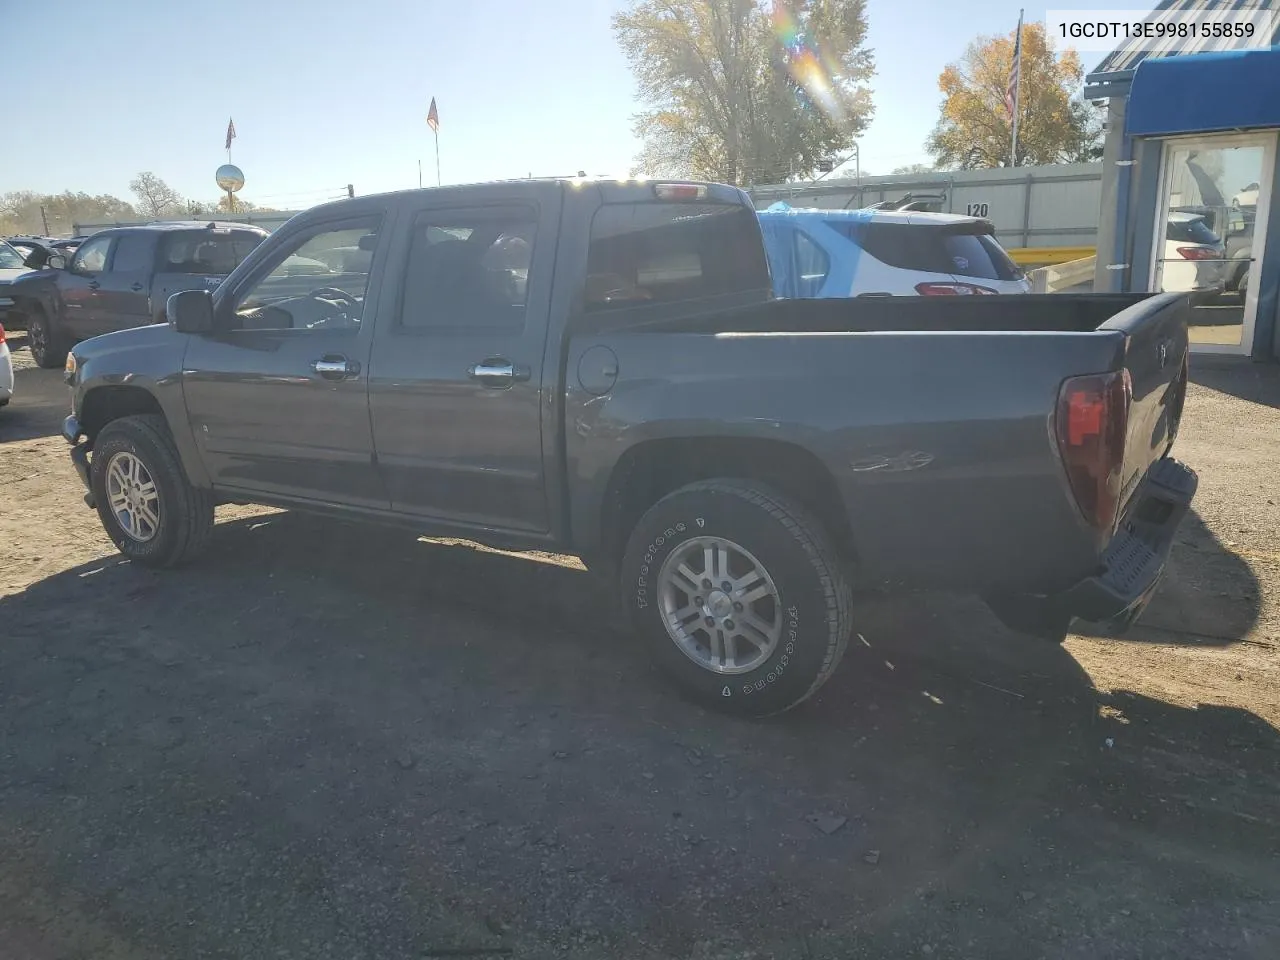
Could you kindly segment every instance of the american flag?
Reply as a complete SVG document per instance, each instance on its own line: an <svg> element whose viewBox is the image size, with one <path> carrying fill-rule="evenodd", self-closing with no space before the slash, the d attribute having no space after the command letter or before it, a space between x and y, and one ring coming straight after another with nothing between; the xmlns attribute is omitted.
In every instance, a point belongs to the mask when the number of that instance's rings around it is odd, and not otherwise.
<svg viewBox="0 0 1280 960"><path fill-rule="evenodd" d="M1015 116L1018 100L1019 80L1022 51L1021 45L1022 33L1022 17L1020 13L1016 37L1011 70L1005 96L1005 104L1007 116L1012 120Z"/></svg>
<svg viewBox="0 0 1280 960"><path fill-rule="evenodd" d="M229 118L229 121L227 129L224 149L230 150L231 146L232 140L236 138L236 132L233 120Z"/></svg>
<svg viewBox="0 0 1280 960"><path fill-rule="evenodd" d="M432 129L433 133L438 133L439 123L437 107L434 96L431 101L426 121L428 126Z"/></svg>

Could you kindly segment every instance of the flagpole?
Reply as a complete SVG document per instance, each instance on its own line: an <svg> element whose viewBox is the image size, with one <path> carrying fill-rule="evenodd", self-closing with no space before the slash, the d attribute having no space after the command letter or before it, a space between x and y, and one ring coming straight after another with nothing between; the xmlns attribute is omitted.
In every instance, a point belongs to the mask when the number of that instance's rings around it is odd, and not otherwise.
<svg viewBox="0 0 1280 960"><path fill-rule="evenodd" d="M418 186L420 190L422 187L422 168L421 158L418 159Z"/></svg>
<svg viewBox="0 0 1280 960"><path fill-rule="evenodd" d="M1021 68L1020 62L1021 52L1021 40L1023 24L1024 10L1020 8L1020 13L1015 42L1015 62L1014 66L1016 70L1011 137L1011 149L1010 166L1017 166L1017 150L1020 104Z"/></svg>
<svg viewBox="0 0 1280 960"><path fill-rule="evenodd" d="M437 187L441 186L440 162L439 151L439 146L438 129L433 130L435 142L435 149L437 172Z"/></svg>

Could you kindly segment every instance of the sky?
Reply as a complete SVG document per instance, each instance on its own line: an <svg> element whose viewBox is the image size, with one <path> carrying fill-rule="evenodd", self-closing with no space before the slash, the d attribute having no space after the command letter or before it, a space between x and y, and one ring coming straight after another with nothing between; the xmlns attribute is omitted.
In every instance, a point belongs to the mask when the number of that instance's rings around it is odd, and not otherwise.
<svg viewBox="0 0 1280 960"><path fill-rule="evenodd" d="M242 197L259 204L292 210L343 194L349 182L361 194L418 186L419 161L426 186L436 182L435 144L425 119L432 96L438 102L440 175L444 184L549 174L626 175L639 146L630 128L638 108L632 76L610 30L610 15L627 4L621 0L580 0L560 6L519 0L304 0L224 0L200 5L166 0L122 0L84 4L0 0L0 26L9 89L0 130L0 193L20 189L109 193L131 200L128 182L141 170L153 171L186 197L216 201L215 169L228 158L223 146L228 119L236 121L232 160L246 175ZM868 0L869 42L878 66L873 86L876 119L860 139L862 171L885 174L900 165L929 160L922 146L939 113L938 75L977 34L1010 33L1017 24L1019 0ZM1054 8L1104 6L1097 0L1055 0ZM1027 20L1043 18L1044 10L1027 9ZM1101 54L1083 56L1088 69Z"/></svg>

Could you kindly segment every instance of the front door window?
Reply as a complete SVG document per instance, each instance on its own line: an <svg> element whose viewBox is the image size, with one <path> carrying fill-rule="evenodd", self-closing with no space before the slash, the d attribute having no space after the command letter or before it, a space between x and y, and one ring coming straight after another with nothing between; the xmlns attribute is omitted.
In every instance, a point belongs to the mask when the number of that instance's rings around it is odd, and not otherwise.
<svg viewBox="0 0 1280 960"><path fill-rule="evenodd" d="M104 270L112 238L108 236L88 240L81 245L71 260L70 267L72 272L82 275L96 275Z"/></svg>
<svg viewBox="0 0 1280 960"><path fill-rule="evenodd" d="M358 331L363 316L378 222L377 217L364 220L350 221L301 236L296 244L279 252L270 272L254 283L238 297L234 311L236 328L243 330L301 331L305 330Z"/></svg>

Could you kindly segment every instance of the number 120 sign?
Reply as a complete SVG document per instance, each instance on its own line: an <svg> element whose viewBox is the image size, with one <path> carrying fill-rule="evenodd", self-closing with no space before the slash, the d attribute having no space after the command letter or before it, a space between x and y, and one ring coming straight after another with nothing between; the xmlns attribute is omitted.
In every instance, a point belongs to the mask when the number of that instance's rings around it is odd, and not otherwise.
<svg viewBox="0 0 1280 960"><path fill-rule="evenodd" d="M985 218L989 216L989 206L987 202L977 202L975 203L968 203L966 207L966 214L969 216Z"/></svg>

